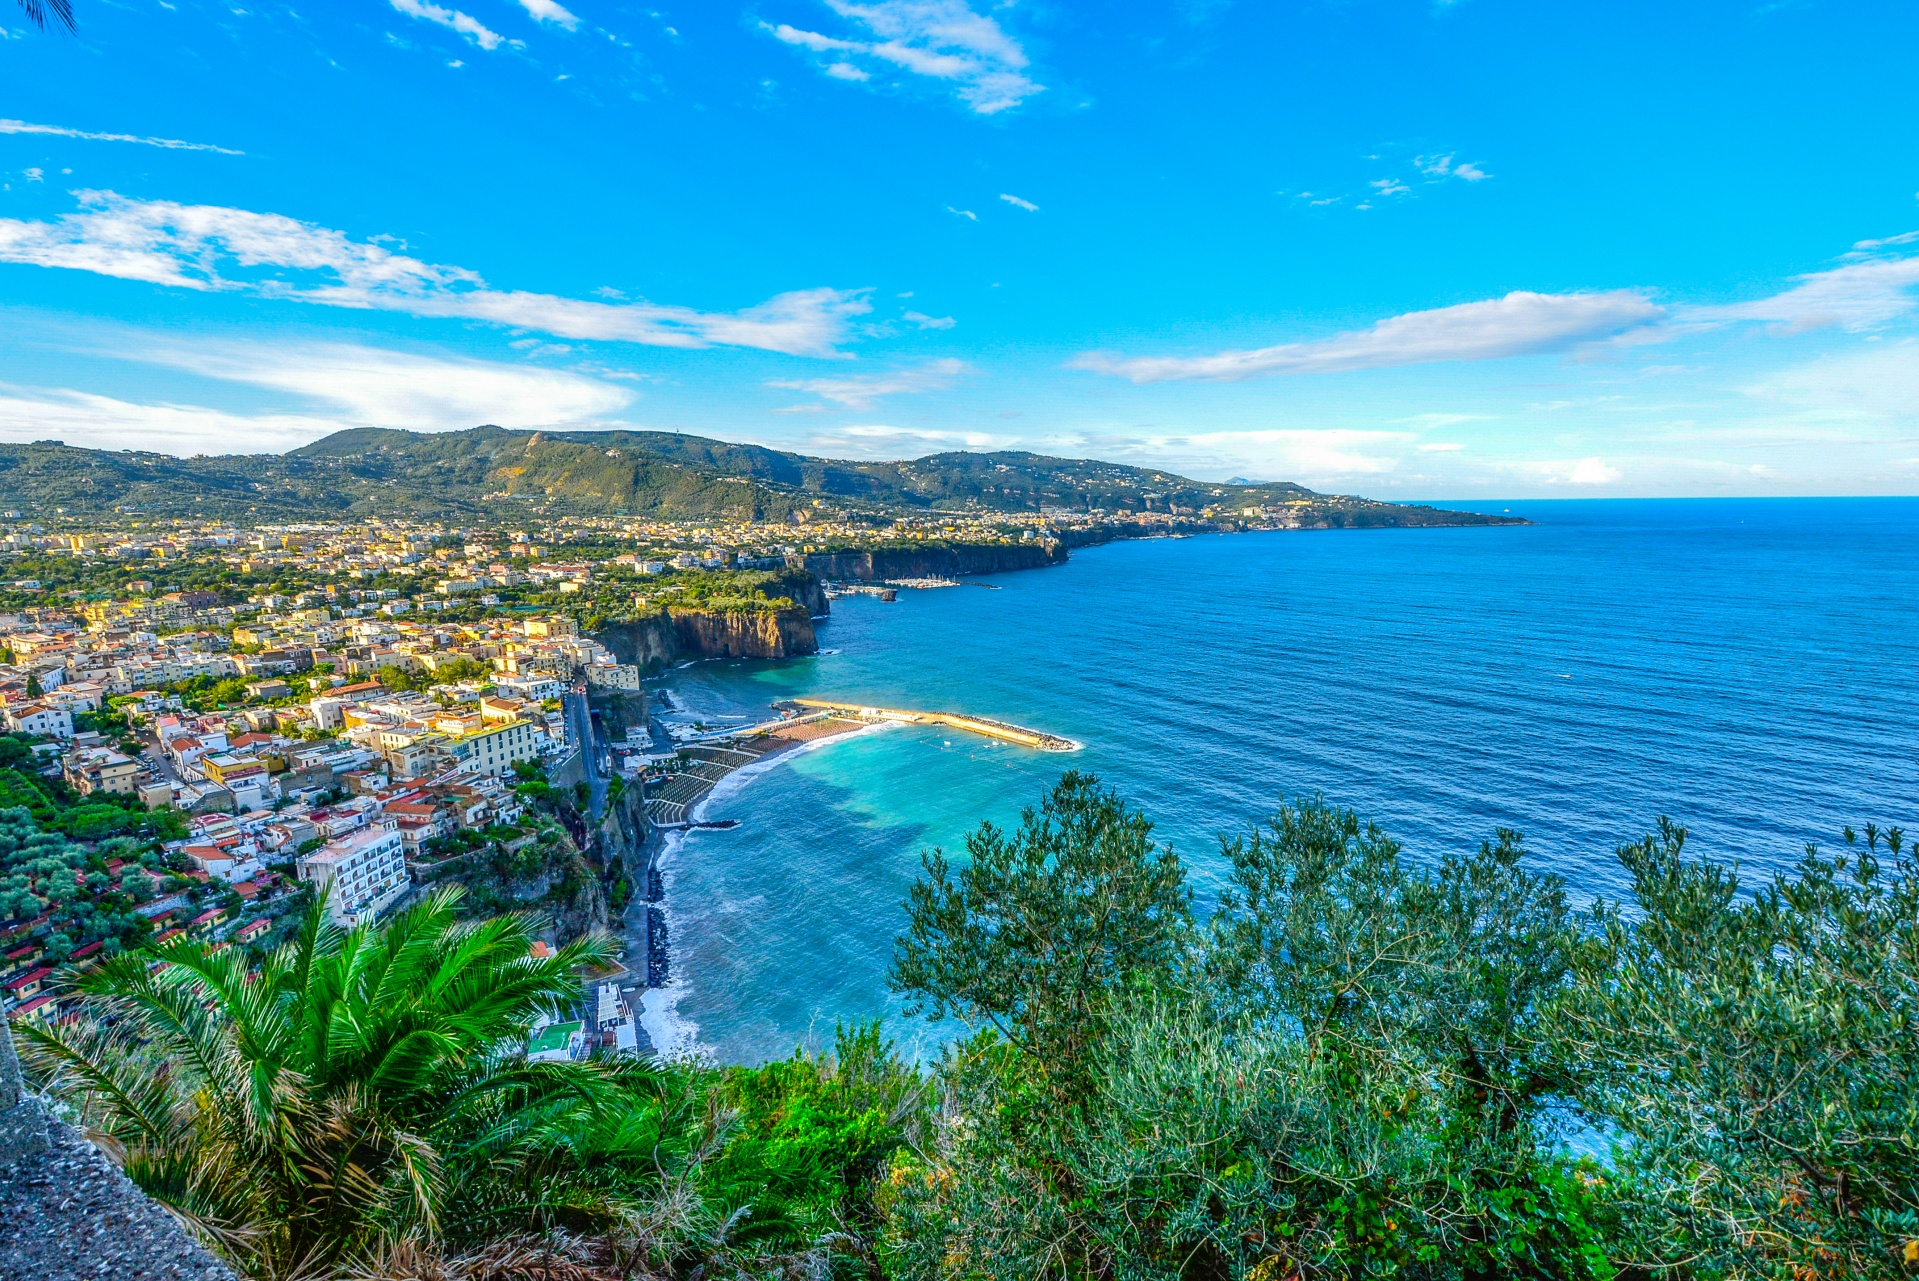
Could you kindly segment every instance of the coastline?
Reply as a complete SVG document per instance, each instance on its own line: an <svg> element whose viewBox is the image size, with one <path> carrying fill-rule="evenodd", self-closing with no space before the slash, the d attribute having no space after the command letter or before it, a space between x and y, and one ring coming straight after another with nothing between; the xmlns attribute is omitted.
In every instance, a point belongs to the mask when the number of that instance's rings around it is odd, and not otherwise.
<svg viewBox="0 0 1919 1281"><path fill-rule="evenodd" d="M655 865L662 877L664 893L657 906L667 929L668 981L663 987L646 989L641 999L640 1023L660 1059L695 1058L712 1061L711 1048L700 1044L698 1024L680 1014L678 1006L687 989L685 970L673 961L673 941L676 937L671 876L687 838L700 828L687 828L665 831ZM690 806L686 816L691 823L705 822L708 807L717 800L730 799L754 779L798 756L861 736L898 727L896 722L878 722L783 747L727 773Z"/></svg>

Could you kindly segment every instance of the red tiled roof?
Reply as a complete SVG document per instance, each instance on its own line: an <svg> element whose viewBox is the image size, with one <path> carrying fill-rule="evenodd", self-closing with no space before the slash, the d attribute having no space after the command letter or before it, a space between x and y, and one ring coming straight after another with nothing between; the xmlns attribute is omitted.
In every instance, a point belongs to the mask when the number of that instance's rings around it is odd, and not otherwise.
<svg viewBox="0 0 1919 1281"><path fill-rule="evenodd" d="M6 983L6 991L16 991L42 979L53 972L51 968L42 966L27 972Z"/></svg>
<svg viewBox="0 0 1919 1281"><path fill-rule="evenodd" d="M14 1019L19 1019L33 1014L58 998L58 993L43 993L24 1002L17 1006L8 1017Z"/></svg>

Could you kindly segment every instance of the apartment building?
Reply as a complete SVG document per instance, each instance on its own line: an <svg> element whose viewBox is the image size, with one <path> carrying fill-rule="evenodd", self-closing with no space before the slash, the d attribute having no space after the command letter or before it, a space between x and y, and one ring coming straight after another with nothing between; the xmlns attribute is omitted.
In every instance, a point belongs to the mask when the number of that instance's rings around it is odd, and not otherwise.
<svg viewBox="0 0 1919 1281"><path fill-rule="evenodd" d="M411 887L411 879L405 865L404 841L396 823L382 823L330 842L296 862L299 879L314 885L317 893L328 896L328 917L346 929L373 921Z"/></svg>

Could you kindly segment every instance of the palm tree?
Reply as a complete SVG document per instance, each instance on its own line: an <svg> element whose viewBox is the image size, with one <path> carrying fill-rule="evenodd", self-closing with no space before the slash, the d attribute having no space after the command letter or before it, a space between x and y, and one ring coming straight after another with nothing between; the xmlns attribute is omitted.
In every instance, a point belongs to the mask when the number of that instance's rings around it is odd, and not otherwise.
<svg viewBox="0 0 1919 1281"><path fill-rule="evenodd" d="M18 0L27 19L43 31L47 24L47 18L50 13L56 24L71 32L77 30L72 10L72 0Z"/></svg>
<svg viewBox="0 0 1919 1281"><path fill-rule="evenodd" d="M672 1108L655 1069L600 1060L528 1063L522 1048L536 1018L577 998L580 969L610 958L603 936L577 941L542 959L531 955L537 919L524 913L468 923L454 919L462 891L449 886L384 926L342 931L329 923L323 900L312 905L297 936L254 970L241 950L185 940L112 958L75 980L89 1017L59 1028L25 1025L25 1057L37 1076L78 1108L81 1119L135 1181L261 1281L323 1276L401 1240L471 1242L558 1228L605 1231L633 1222L661 1185L662 1122Z"/></svg>

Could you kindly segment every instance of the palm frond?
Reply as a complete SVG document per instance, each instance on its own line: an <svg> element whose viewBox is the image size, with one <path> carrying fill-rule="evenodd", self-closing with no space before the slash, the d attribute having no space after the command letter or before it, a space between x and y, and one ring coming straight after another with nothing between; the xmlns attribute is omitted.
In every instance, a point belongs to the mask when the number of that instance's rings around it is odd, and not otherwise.
<svg viewBox="0 0 1919 1281"><path fill-rule="evenodd" d="M76 32L77 26L73 13L71 0L20 0L20 6L27 19L40 29L45 30L50 16L57 27L62 27L70 33Z"/></svg>

